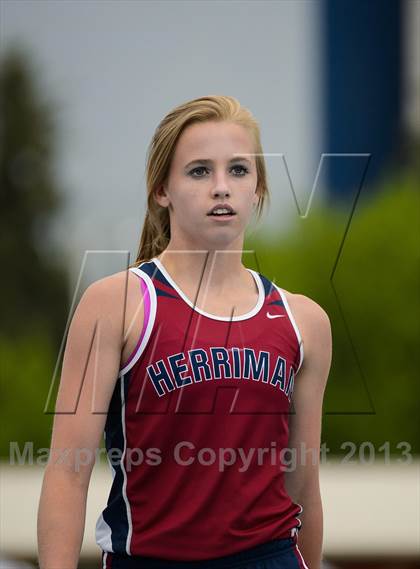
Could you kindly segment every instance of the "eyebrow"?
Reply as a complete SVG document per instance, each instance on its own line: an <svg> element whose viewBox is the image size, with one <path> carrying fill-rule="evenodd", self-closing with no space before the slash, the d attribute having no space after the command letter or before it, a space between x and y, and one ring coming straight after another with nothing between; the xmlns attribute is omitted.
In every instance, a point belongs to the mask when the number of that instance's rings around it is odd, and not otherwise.
<svg viewBox="0 0 420 569"><path fill-rule="evenodd" d="M204 164L211 164L213 161L209 159L197 159L188 163L185 167L186 169L192 165L197 163ZM229 160L229 164L233 163L234 162L243 161L247 162L250 166L252 165L251 161L246 158L241 156L237 156Z"/></svg>

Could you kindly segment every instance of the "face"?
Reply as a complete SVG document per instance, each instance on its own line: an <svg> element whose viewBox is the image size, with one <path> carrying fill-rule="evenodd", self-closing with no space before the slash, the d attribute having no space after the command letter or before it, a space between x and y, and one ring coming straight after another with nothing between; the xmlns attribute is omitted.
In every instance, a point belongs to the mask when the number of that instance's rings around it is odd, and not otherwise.
<svg viewBox="0 0 420 569"><path fill-rule="evenodd" d="M195 123L185 129L178 141L173 158L167 183L156 191L156 199L161 206L169 208L172 246L182 249L241 247L245 229L251 217L254 208L258 201L257 188L257 174L252 135L242 126L226 122L209 122ZM208 213L216 204L228 204L234 209L234 215L217 217Z"/></svg>

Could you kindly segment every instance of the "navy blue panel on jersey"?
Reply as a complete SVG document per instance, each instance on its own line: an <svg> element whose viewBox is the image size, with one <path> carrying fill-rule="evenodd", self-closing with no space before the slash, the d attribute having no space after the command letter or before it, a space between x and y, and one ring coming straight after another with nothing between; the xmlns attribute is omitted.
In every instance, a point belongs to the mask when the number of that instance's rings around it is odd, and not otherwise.
<svg viewBox="0 0 420 569"><path fill-rule="evenodd" d="M308 569L297 545L297 537L278 539L267 542L255 547L244 550L238 553L204 561L194 562L178 562L142 556L132 556L116 554L103 554L103 569L202 569Z"/></svg>
<svg viewBox="0 0 420 569"><path fill-rule="evenodd" d="M112 466L115 472L107 504L107 508L103 514L103 518L108 525L113 528L112 535L112 547L114 550L125 550L127 538L129 531L129 523L126 503L122 496L122 490L124 483L124 476L123 467L118 459L118 453L122 458L125 448L125 437L123 427L122 414L125 408L122 401L121 387L123 386L124 400L126 400L129 380L129 373L117 380L110 403L105 429L105 443L108 454L112 448L114 453L112 461Z"/></svg>

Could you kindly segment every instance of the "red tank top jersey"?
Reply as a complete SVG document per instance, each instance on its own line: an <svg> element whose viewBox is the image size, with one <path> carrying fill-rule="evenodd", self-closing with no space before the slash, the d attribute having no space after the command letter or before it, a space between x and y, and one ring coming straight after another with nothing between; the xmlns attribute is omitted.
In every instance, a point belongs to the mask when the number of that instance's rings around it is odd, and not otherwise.
<svg viewBox="0 0 420 569"><path fill-rule="evenodd" d="M96 523L96 542L104 552L154 557L178 561L199 561L232 554L271 540L295 536L301 525L302 506L292 501L284 487L284 473L289 463L283 460L288 442L288 426L294 382L303 360L303 347L300 334L283 291L261 273L248 269L254 278L259 292L257 304L248 313L230 317L212 315L194 306L174 281L157 257L130 270L139 276L143 290L144 326L137 346L129 360L120 371L109 407L104 434L108 460L113 476L108 502Z"/></svg>

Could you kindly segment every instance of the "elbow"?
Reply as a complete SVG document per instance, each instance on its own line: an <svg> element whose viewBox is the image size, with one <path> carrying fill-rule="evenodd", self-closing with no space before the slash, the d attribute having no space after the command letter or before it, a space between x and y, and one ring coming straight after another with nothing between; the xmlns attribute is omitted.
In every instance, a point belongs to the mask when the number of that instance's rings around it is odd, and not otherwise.
<svg viewBox="0 0 420 569"><path fill-rule="evenodd" d="M71 485L87 491L89 484L93 468L93 464L79 464L77 461L72 463L62 464L50 461L46 467L44 477L46 481L54 479L55 483L62 484Z"/></svg>

